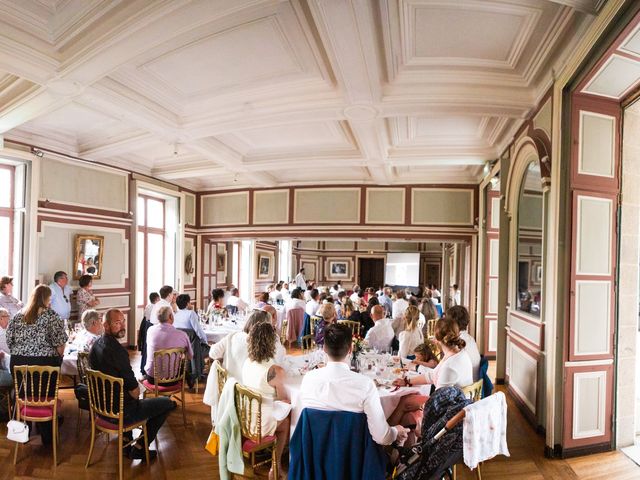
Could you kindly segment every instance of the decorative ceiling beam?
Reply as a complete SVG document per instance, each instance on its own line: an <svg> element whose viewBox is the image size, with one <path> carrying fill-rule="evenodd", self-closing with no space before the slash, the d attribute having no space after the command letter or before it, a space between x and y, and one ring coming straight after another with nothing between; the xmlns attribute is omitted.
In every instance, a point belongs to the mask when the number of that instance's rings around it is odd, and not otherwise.
<svg viewBox="0 0 640 480"><path fill-rule="evenodd" d="M596 15L598 11L598 5L604 2L597 0L548 0L550 2L570 7L581 12L592 15Z"/></svg>

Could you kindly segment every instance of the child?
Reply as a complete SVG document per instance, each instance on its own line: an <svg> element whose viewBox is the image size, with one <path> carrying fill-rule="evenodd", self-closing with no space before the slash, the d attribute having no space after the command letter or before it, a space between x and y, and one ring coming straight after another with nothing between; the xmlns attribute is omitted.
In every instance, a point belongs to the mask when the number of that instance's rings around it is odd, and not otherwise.
<svg viewBox="0 0 640 480"><path fill-rule="evenodd" d="M418 366L423 366L431 368L435 368L438 364L438 360L431 347L430 343L428 341L417 346L414 350L415 356L416 358L412 361L412 365L415 365L415 369L417 370Z"/></svg>

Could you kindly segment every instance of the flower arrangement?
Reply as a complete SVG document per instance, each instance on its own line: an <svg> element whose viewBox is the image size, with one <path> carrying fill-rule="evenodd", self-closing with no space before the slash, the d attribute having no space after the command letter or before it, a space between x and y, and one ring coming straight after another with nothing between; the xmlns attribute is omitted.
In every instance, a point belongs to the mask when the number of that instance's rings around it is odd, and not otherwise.
<svg viewBox="0 0 640 480"><path fill-rule="evenodd" d="M355 355L356 354L360 353L365 347L365 341L363 338L356 334L354 334L352 338L352 351Z"/></svg>

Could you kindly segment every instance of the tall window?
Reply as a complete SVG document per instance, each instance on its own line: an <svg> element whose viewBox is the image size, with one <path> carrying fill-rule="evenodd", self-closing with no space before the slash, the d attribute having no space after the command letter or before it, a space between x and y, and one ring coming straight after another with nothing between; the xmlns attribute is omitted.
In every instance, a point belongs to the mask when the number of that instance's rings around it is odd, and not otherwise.
<svg viewBox="0 0 640 480"><path fill-rule="evenodd" d="M283 280L289 282L291 277L292 263L292 240L280 240L279 245L279 274L277 280Z"/></svg>
<svg viewBox="0 0 640 480"><path fill-rule="evenodd" d="M165 243L167 222L165 200L144 195L139 195L137 207L138 228L137 235L137 283L136 288L137 296L136 302L140 307L146 303L150 292L159 291L165 282Z"/></svg>
<svg viewBox="0 0 640 480"><path fill-rule="evenodd" d="M13 275L13 256L14 228L14 213L15 167L6 165L0 165L0 275Z"/></svg>

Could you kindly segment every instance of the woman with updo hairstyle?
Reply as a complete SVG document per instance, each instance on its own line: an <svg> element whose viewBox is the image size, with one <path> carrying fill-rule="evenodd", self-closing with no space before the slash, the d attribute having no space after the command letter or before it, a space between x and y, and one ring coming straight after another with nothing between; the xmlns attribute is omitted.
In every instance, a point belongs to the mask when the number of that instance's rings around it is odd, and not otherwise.
<svg viewBox="0 0 640 480"><path fill-rule="evenodd" d="M394 380L394 386L410 386L432 384L437 389L448 386L456 386L460 388L471 385L473 381L473 368L468 355L464 352L465 342L460 336L458 324L448 319L440 319L437 323L435 329L435 339L443 354L443 358L435 368L419 366L417 370L421 375L409 378L405 377ZM388 419L389 425L417 425L416 429L418 433L422 417L422 408L429 396L416 394L404 396L396 409Z"/></svg>

